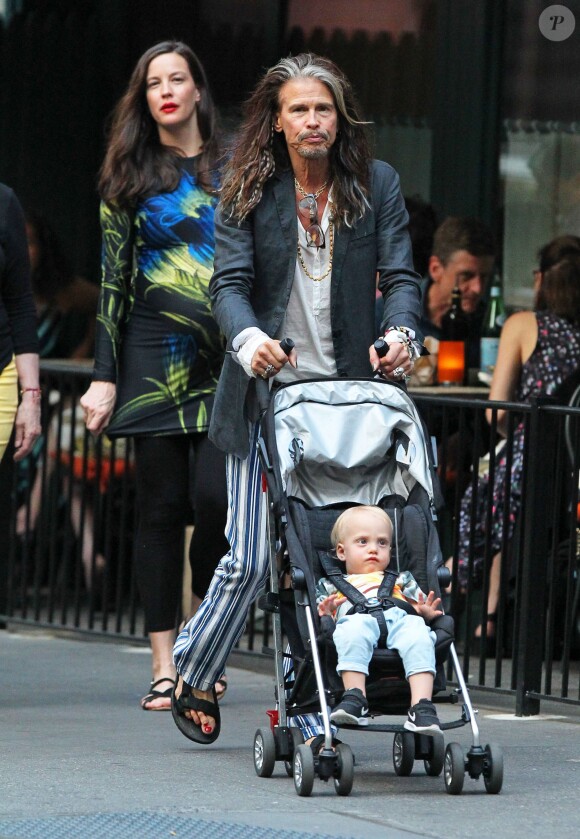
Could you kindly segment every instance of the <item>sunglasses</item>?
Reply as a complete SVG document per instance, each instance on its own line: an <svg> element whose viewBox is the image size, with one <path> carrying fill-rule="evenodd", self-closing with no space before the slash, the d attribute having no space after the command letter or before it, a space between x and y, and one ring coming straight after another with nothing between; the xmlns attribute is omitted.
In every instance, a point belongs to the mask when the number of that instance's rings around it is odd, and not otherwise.
<svg viewBox="0 0 580 839"><path fill-rule="evenodd" d="M310 223L306 230L306 242L308 247L325 248L325 238L324 233L318 221L318 211L316 197L312 194L308 194L299 201L298 207L304 216L307 212Z"/></svg>

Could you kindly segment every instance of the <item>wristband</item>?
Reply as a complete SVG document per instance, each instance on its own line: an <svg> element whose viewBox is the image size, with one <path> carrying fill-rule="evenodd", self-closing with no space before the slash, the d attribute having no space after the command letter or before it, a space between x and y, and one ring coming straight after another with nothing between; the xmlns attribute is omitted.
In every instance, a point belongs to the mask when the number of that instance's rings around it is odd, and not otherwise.
<svg viewBox="0 0 580 839"><path fill-rule="evenodd" d="M422 354L422 349L420 343L415 338L415 331L406 327L399 326L395 327L389 327L384 334L384 338L386 339L390 337L395 339L396 341L405 345L412 363Z"/></svg>
<svg viewBox="0 0 580 839"><path fill-rule="evenodd" d="M400 332L401 333L410 340L415 340L416 335L413 329L403 326L391 326L386 330L385 335L392 331Z"/></svg>
<svg viewBox="0 0 580 839"><path fill-rule="evenodd" d="M39 386L39 388L27 387L25 387L20 390L20 394L21 396L28 392L30 392L36 394L40 397L42 390Z"/></svg>

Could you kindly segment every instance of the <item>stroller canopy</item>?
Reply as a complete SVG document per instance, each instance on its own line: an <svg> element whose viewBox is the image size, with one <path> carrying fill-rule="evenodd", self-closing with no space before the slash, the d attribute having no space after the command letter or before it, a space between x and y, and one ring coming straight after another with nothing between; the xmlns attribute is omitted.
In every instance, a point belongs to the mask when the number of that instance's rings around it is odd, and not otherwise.
<svg viewBox="0 0 580 839"><path fill-rule="evenodd" d="M313 508L345 502L376 505L386 495L397 494L406 501L417 482L424 488L433 507L433 488L429 456L422 423L414 404L406 392L384 380L325 379L295 383L282 388L274 394L275 433L283 488L287 495L298 498Z"/></svg>

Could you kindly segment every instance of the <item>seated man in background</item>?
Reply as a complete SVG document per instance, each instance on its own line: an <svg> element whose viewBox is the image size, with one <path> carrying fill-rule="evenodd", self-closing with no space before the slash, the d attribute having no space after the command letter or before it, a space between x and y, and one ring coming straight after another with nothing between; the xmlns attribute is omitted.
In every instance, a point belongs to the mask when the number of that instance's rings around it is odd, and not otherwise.
<svg viewBox="0 0 580 839"><path fill-rule="evenodd" d="M479 339L485 308L484 298L487 284L493 272L495 257L495 243L490 229L478 219L467 217L447 217L435 232L432 251L428 266L428 276L424 279L422 288L423 296L421 329L425 336L440 339L442 319L451 306L451 295L455 285L460 289L462 310L467 315L469 323L466 364L468 368L479 368Z"/></svg>
<svg viewBox="0 0 580 839"><path fill-rule="evenodd" d="M468 320L468 337L466 343L466 369L478 369L480 360L480 334L485 311L485 291L494 269L495 245L491 230L477 218L452 216L445 219L435 231L431 256L428 263L428 276L424 278L422 286L422 309L421 330L425 336L424 344L433 355L423 357L416 363L411 383L427 385L436 382L437 351L443 318L450 308L452 292L456 285L461 290L461 307ZM430 433L437 442L441 483L447 509L442 515L442 536L444 544L451 550L452 512L456 492L462 493L469 480L474 446L483 444L476 441L472 425L473 417L469 413L462 435L458 433L457 414L434 407L423 412Z"/></svg>

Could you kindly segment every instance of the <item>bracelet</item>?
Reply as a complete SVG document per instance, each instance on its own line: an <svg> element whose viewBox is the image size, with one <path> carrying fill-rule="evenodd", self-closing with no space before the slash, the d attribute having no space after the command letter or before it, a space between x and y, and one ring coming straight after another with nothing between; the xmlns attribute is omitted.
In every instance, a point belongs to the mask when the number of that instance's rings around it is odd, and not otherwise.
<svg viewBox="0 0 580 839"><path fill-rule="evenodd" d="M421 345L415 338L415 333L412 329L402 326L395 327L389 327L384 334L385 339L391 334L396 337L397 341L405 345L409 354L410 359L412 363L421 356L423 350Z"/></svg>
<svg viewBox="0 0 580 839"><path fill-rule="evenodd" d="M403 326L391 326L386 330L385 335L392 331L403 333L403 335L407 337L411 341L415 340L416 335L413 329Z"/></svg>
<svg viewBox="0 0 580 839"><path fill-rule="evenodd" d="M36 388L30 387L25 387L20 390L20 395L24 395L25 393L30 392L37 394L40 397L42 390L40 387Z"/></svg>

